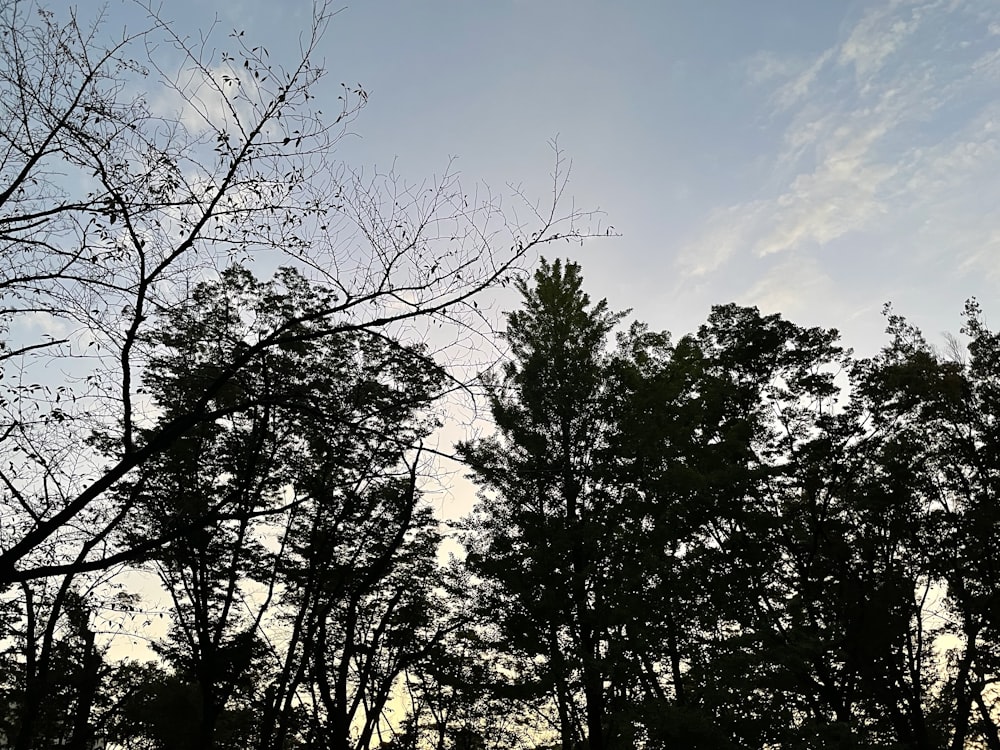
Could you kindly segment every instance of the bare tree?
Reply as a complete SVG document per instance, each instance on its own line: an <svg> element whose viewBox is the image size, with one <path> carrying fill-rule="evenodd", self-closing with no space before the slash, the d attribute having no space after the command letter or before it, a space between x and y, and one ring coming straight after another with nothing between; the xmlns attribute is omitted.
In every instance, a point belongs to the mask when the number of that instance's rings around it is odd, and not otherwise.
<svg viewBox="0 0 1000 750"><path fill-rule="evenodd" d="M499 200L467 195L454 175L409 187L391 174L366 177L335 162L332 149L367 97L361 87L343 87L342 109L329 119L313 107L313 92L324 72L313 57L333 13L321 0L301 38L301 57L288 67L272 62L266 49L231 33L228 51L215 52L206 39L188 40L147 6L148 26L140 32L109 36L107 18L62 17L31 2L13 1L0 10L0 327L3 389L0 393L0 582L7 584L52 575L78 574L134 559L166 541L158 536L124 548L113 544L114 533L134 510L115 488L198 425L229 417L253 404L222 399L227 387L262 351L353 330L387 331L432 318L459 325L474 325L476 295L503 281L541 243L582 235L580 214L557 215L567 172L557 155L551 206L531 209L528 223L500 210ZM154 347L146 332L161 313L183 304L196 284L235 263L269 269L290 264L309 274L323 294L227 354L184 409L154 423L155 407L143 392L140 379Z"/></svg>

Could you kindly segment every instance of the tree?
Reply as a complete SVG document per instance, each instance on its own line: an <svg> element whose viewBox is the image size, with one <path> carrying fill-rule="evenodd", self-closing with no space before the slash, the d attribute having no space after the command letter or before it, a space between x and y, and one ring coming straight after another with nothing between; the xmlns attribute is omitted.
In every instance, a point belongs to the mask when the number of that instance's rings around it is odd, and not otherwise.
<svg viewBox="0 0 1000 750"><path fill-rule="evenodd" d="M785 605L779 575L783 568L780 500L795 473L803 446L822 433L838 396L833 376L845 366L845 355L836 344L836 332L798 326L775 315L763 316L754 307L714 306L705 325L675 343L637 323L619 337L619 345L606 374L615 402L604 411L614 422L604 449L597 454L611 527L619 532L616 554L608 558L614 595L606 605L621 617L614 642L622 710L632 725L636 743L652 747L770 746L795 711L785 694L758 682L773 679L774 666L762 658L767 642L761 635Z"/></svg>
<svg viewBox="0 0 1000 750"><path fill-rule="evenodd" d="M96 641L91 611L84 592L74 590L65 579L52 585L22 584L24 613L4 632L18 644L7 654L3 667L5 712L0 729L13 747L26 749L46 744L86 749L93 740L93 715L101 698L101 688L107 672L102 648Z"/></svg>
<svg viewBox="0 0 1000 750"><path fill-rule="evenodd" d="M443 372L423 349L362 331L322 336L300 322L300 339L257 353L215 402L229 416L188 432L120 489L122 507L135 506L134 523L123 528L123 547L136 549L142 536L163 538L149 556L173 602L171 638L157 648L194 701L190 724L199 726L189 746L282 748L302 739L301 704L311 704L310 731L325 747L366 747L403 670L422 653L435 631L438 532L434 517L421 502L417 486L420 442L436 424L429 412L443 385ZM166 315L150 341L155 350L144 382L164 421L184 412L204 381L261 335L323 302L321 293L294 271L283 268L272 282L259 282L245 269L231 268L219 280L197 286L187 304ZM363 722L358 738L351 739L356 720Z"/></svg>
<svg viewBox="0 0 1000 750"><path fill-rule="evenodd" d="M490 647L507 656L501 672L526 694L551 696L563 747L701 747L1000 748L997 714L997 452L996 419L1000 338L986 327L974 301L965 310L969 350L946 360L903 318L889 313L889 343L875 358L857 360L840 346L836 330L806 327L735 304L714 307L705 325L674 343L638 323L620 333L613 351L606 340L617 319L584 295L577 266L543 263L532 285L520 284L524 307L507 318L511 359L487 385L497 435L461 448L482 488L479 508L466 527L470 570L481 579L481 624L498 632Z"/></svg>
<svg viewBox="0 0 1000 750"><path fill-rule="evenodd" d="M968 596L968 584L989 561L995 517L979 499L990 497L991 335L978 320L973 306L966 328L973 333L969 363L943 360L901 317L889 315L890 344L872 360L854 360L836 345L836 332L801 328L779 318L729 306L717 309L696 336L680 341L673 356L696 364L690 403L698 412L720 409L710 422L719 428L689 432L709 439L703 449L684 444L679 453L681 467L702 466L695 494L675 507L701 513L704 525L686 542L679 564L697 598L679 604L689 631L676 680L684 685L685 703L707 713L737 746L954 748L995 744L996 730L989 693L991 640L985 628L991 587L971 586L988 597ZM640 456L664 455L654 427L634 430L641 446L654 440ZM658 616L667 624L679 601L666 590L653 596L668 605ZM676 473L657 489L661 498L689 485ZM639 476L670 477L647 460ZM973 516L977 542L963 536ZM671 430L683 421L683 411L672 411ZM663 528L676 538L678 516ZM664 567L645 562L647 575ZM676 740L676 724L663 735Z"/></svg>
<svg viewBox="0 0 1000 750"><path fill-rule="evenodd" d="M852 613L857 620L847 642L862 653L857 701L865 714L886 717L884 731L903 747L1000 747L1000 730L991 686L996 679L997 653L994 574L997 569L996 460L995 398L997 377L997 336L984 325L978 305L972 300L966 305L964 333L969 336L968 357L948 359L935 352L918 330L887 308L889 343L875 358L859 362L855 378L858 408L868 428L857 452L867 462L853 506L864 523L854 535L864 570L853 573L862 586ZM872 609L881 622L872 635ZM869 673L864 667L873 663L880 668Z"/></svg>
<svg viewBox="0 0 1000 750"><path fill-rule="evenodd" d="M474 586L467 571L455 560L449 568L445 581L448 587L447 603L453 611L447 619L448 629L431 644L424 657L407 670L406 679L407 714L403 725L417 746L431 750L470 750L474 748L504 748L535 747L540 738L551 735L551 727L545 720L545 696L540 701L532 687L511 686L496 669L496 660L504 658L480 629L480 623L467 605L474 594Z"/></svg>
<svg viewBox="0 0 1000 750"><path fill-rule="evenodd" d="M501 378L487 383L491 411L497 430L496 437L460 446L460 451L482 487L480 511L468 540L470 565L487 587L487 608L496 611L504 649L523 655L521 681L536 680L556 701L563 747L575 747L580 739L577 700L582 693L585 734L591 750L603 749L611 740L604 682L608 675L604 658L608 640L604 557L610 550L596 480L595 454L606 440L606 338L621 316L609 312L604 300L591 307L577 264L543 261L530 287L526 281L517 282L524 309L508 314L505 336L513 357L503 365ZM542 674L529 673L535 655L545 657Z"/></svg>
<svg viewBox="0 0 1000 750"><path fill-rule="evenodd" d="M212 405L258 354L303 340L303 324L317 337L352 331L386 331L436 317L448 324L475 313L474 296L500 282L534 248L555 238L579 233L552 211L536 213L537 225L508 224L493 201L471 206L451 174L428 185L402 186L390 175L367 180L332 161L332 146L366 96L360 88L344 90L344 109L329 121L310 107L323 71L311 61L332 12L321 2L303 39L303 57L286 68L269 61L266 50L233 33L230 49L211 59L205 46L191 44L150 9L148 29L116 38L105 34L101 17L89 25L72 13L65 17L26 2L6 3L0 17L0 119L4 147L0 157L0 318L7 337L0 354L7 386L0 407L0 438L9 461L0 471L8 518L0 539L0 580L8 584L55 574L101 569L140 556L163 539L130 549L106 545L132 511L115 503L115 488L193 431L234 415ZM145 333L162 312L184 304L196 282L237 261L275 265L278 258L310 272L322 290L321 301L257 337L254 345L234 352L171 419L148 431L147 403L139 385L149 357ZM130 93L138 89L163 93L155 102ZM564 181L557 170L552 204L558 203ZM163 111L160 101L177 101L177 111ZM51 372L65 372L65 382L52 383Z"/></svg>
<svg viewBox="0 0 1000 750"><path fill-rule="evenodd" d="M803 676L793 659L801 652L788 624L799 601L795 596L799 549L790 549L786 523L796 525L803 517L799 501L812 490L803 471L806 457L820 445L835 454L840 446L829 435L838 410L839 388L835 378L849 366L849 354L839 348L837 331L802 327L775 315L761 315L757 309L728 305L714 307L705 325L678 343L671 364L675 386L667 405L667 464L656 464L656 442L642 453L654 461L635 476L652 504L651 516L659 537L671 540L666 592L651 591L656 600L679 604L680 616L664 611L659 615L682 635L666 640L676 703L702 720L710 733L720 733L733 746L794 746L807 740L794 736L794 728L812 708L789 684Z"/></svg>
<svg viewBox="0 0 1000 750"><path fill-rule="evenodd" d="M604 302L591 307L582 289L578 266L543 263L532 288L522 283L523 310L509 315L507 335L513 353L500 380L488 384L497 437L461 448L485 490L469 536L471 569L485 580L487 610L500 612L501 647L525 655L519 679L551 690L559 713L563 747L575 747L584 721L588 747L765 745L778 739L775 721L795 722L795 708L782 708L787 696L760 688L757 681L781 668L760 658L785 601L782 507L798 467L797 456L828 427L837 393L833 378L846 362L833 330L809 329L735 305L714 307L708 323L676 344L637 323L620 335L615 351L606 346L609 333L620 317L608 313ZM533 675L531 658L544 654L543 671Z"/></svg>

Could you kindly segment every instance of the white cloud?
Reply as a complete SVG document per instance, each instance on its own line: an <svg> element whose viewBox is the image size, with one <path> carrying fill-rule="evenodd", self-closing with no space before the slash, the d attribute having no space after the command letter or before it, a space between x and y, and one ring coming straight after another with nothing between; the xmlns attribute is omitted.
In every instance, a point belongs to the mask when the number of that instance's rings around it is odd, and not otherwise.
<svg viewBox="0 0 1000 750"><path fill-rule="evenodd" d="M860 241L920 244L928 250L907 256L911 263L940 254L946 246L954 257L954 269L982 266L990 255L982 247L995 249L1000 226L1000 186L994 177L1000 168L1000 108L992 106L1000 79L1000 50L983 51L986 25L962 5L946 6L940 2L918 4L896 0L871 8L845 36L844 41L817 55L811 63L786 63L772 53L757 54L751 62L752 78L759 87L772 89L768 102L787 122L780 152L773 154L773 166L758 195L746 202L716 208L706 219L706 230L691 242L680 263L689 276L705 275L728 265L740 265L780 253L821 253L835 240L854 233ZM980 44L963 58L928 54L920 35L925 31L946 29L953 41L969 37ZM1000 25L1000 5L991 11ZM757 292L774 295L773 286ZM835 256L823 261L837 264Z"/></svg>
<svg viewBox="0 0 1000 750"><path fill-rule="evenodd" d="M896 175L897 169L894 165L880 162L874 152L877 144L893 126L896 113L886 112L860 118L855 122L846 121L826 136L818 149L818 162L812 171L798 173L787 188L772 203L770 214L771 229L752 246L757 255L766 255L796 248L806 243L825 244L852 231L863 229L890 210L881 195L888 182Z"/></svg>
<svg viewBox="0 0 1000 750"><path fill-rule="evenodd" d="M747 232L755 232L769 207L768 202L761 202L735 206L715 211L706 221L708 228L702 235L689 244L680 259L680 264L685 273L692 276L701 276L711 273L725 264L727 260L745 244Z"/></svg>
<svg viewBox="0 0 1000 750"><path fill-rule="evenodd" d="M750 82L758 85L767 83L777 79L786 79L795 75L800 66L798 62L781 57L769 51L760 51L751 57L746 63L746 69Z"/></svg>
<svg viewBox="0 0 1000 750"><path fill-rule="evenodd" d="M179 120L190 133L199 134L213 130L224 131L247 127L253 120L253 109L250 103L260 98L258 83L248 71L226 65L218 65L207 70L189 68L183 71L172 81L158 89L161 93L150 102L150 108L155 115Z"/></svg>
<svg viewBox="0 0 1000 750"><path fill-rule="evenodd" d="M973 63L973 69L977 74L987 77L992 80L1000 81L1000 49L995 49L983 55Z"/></svg>
<svg viewBox="0 0 1000 750"><path fill-rule="evenodd" d="M864 15L841 46L839 50L838 61L841 65L852 65L859 80L866 82L883 67L885 63L898 49L904 41L919 25L922 16L921 7L914 7L908 16L898 13L899 6L905 4L898 1L870 9Z"/></svg>
<svg viewBox="0 0 1000 750"><path fill-rule="evenodd" d="M822 70L833 57L833 50L828 50L784 84L775 92L773 99L777 106L782 110L787 110L802 100L809 94Z"/></svg>
<svg viewBox="0 0 1000 750"><path fill-rule="evenodd" d="M774 90L770 98L778 111L787 110L806 97L820 73L833 57L834 50L830 49L814 60L790 59L780 57L773 53L765 51L755 54L745 64L749 82L756 86L774 85Z"/></svg>
<svg viewBox="0 0 1000 750"><path fill-rule="evenodd" d="M737 300L740 304L757 306L763 313L780 312L785 318L798 319L815 314L818 300L828 301L837 297L835 284L814 258L788 258L774 266Z"/></svg>

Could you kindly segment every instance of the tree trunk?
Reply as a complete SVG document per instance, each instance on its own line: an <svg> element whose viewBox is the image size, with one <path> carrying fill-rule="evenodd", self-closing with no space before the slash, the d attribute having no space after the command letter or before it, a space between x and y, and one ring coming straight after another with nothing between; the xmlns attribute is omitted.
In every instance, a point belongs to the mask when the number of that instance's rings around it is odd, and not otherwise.
<svg viewBox="0 0 1000 750"><path fill-rule="evenodd" d="M90 720L94 701L100 685L100 673L101 657L95 645L95 633L85 625L82 634L85 645L82 666L83 670L74 718L73 732L67 750L91 750L94 738Z"/></svg>

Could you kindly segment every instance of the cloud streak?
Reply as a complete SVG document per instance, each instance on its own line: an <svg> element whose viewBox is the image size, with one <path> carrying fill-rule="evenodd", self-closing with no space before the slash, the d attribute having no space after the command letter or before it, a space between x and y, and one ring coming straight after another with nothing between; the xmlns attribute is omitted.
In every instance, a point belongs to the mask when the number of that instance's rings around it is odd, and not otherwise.
<svg viewBox="0 0 1000 750"><path fill-rule="evenodd" d="M769 156L773 166L756 194L744 202L716 207L705 220L706 230L693 238L680 258L681 271L693 279L782 254L797 253L813 278L825 277L824 269L839 263L833 248L845 238L878 251L878 243L914 244L910 260L915 263L946 251L954 257L956 273L970 272L985 263L999 265L982 246L995 246L1000 232L1000 215L988 208L1000 203L996 174L1000 167L1000 110L992 104L1000 93L1000 50L995 29L1000 27L1000 8L990 3L893 0L867 10L843 35L839 42L810 59L787 59L767 50L748 60L748 85L760 95L769 123L783 130L780 148ZM780 299L777 277L768 277L767 285L754 287L761 298ZM940 244L947 235L947 251Z"/></svg>

